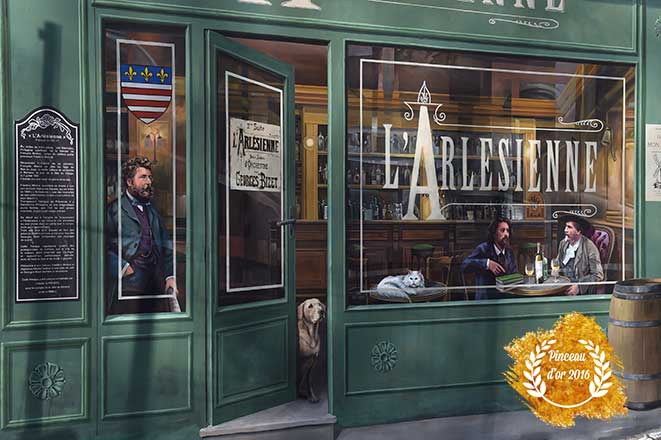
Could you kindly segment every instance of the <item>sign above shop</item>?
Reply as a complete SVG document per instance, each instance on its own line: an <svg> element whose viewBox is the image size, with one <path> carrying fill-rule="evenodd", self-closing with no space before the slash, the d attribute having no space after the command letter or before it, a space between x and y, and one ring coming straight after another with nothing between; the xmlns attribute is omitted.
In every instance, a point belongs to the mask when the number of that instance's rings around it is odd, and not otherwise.
<svg viewBox="0 0 661 440"><path fill-rule="evenodd" d="M518 41L533 42L565 48L569 46L604 50L635 51L636 22L635 18L636 0L617 2L605 2L598 0L367 0L236 0L227 12L235 16L238 11L247 13L252 17L276 18L294 24L323 24L329 27L345 28L349 26L365 31L373 31L431 37L436 36L452 36L474 39L498 39L494 43L506 41ZM203 1L201 7L219 10L217 2ZM588 16L589 26L585 25Z"/></svg>

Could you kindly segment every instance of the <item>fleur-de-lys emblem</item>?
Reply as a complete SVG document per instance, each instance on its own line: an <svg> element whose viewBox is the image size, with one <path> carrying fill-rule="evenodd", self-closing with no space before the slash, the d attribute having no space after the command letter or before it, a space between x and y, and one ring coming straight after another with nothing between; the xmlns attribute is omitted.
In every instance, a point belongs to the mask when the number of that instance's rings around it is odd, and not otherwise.
<svg viewBox="0 0 661 440"><path fill-rule="evenodd" d="M158 72L156 76L160 79L161 83L164 83L167 77L169 76L167 72L166 73L162 67L160 71L161 72Z"/></svg>
<svg viewBox="0 0 661 440"><path fill-rule="evenodd" d="M137 72L133 70L132 66L129 66L128 71L126 71L125 70L124 75L128 76L130 82L131 81L132 81L134 76L137 75Z"/></svg>
<svg viewBox="0 0 661 440"><path fill-rule="evenodd" d="M144 78L145 82L148 82L149 80L153 75L148 69L149 68L145 67L143 72L141 72L141 76Z"/></svg>

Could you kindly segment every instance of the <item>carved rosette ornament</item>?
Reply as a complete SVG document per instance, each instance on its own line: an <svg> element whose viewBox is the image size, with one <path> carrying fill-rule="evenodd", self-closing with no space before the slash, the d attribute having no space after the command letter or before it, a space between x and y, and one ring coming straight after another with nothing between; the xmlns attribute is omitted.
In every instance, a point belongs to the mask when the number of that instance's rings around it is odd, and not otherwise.
<svg viewBox="0 0 661 440"><path fill-rule="evenodd" d="M386 373L392 370L396 365L398 358L397 348L391 342L383 341L376 344L371 351L371 362L372 366L377 372Z"/></svg>
<svg viewBox="0 0 661 440"><path fill-rule="evenodd" d="M654 25L654 29L656 34L656 38L658 39L661 38L661 17L658 17L655 22Z"/></svg>
<svg viewBox="0 0 661 440"><path fill-rule="evenodd" d="M49 362L45 362L36 366L32 371L29 377L28 386L31 392L37 399L44 400L49 400L58 397L61 393L66 382L63 369L57 364Z"/></svg>

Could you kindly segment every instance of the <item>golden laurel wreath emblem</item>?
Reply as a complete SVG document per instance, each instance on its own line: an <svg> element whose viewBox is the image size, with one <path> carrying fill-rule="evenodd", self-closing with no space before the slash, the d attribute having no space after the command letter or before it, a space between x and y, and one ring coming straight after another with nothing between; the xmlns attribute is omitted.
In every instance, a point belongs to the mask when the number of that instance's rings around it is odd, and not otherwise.
<svg viewBox="0 0 661 440"><path fill-rule="evenodd" d="M614 372L621 364L603 329L594 318L573 312L559 318L552 329L530 331L521 337L514 339L503 348L513 361L504 375L507 382L521 398L524 404L540 419L555 426L562 427L574 426L576 416L607 420L617 415L627 415L625 391Z"/></svg>
<svg viewBox="0 0 661 440"><path fill-rule="evenodd" d="M575 408L585 404L594 398L602 397L608 393L608 389L614 384L606 381L612 376L612 372L610 368L610 362L605 360L605 353L599 346L594 344L591 340L587 340L580 339L578 342L583 345L593 359L594 367L594 375L589 385L590 397L580 403L569 405L560 404L548 399L545 395L547 390L546 383L542 380L541 369L542 360L550 349L558 341L554 340L544 341L539 345L536 345L535 350L530 352L529 357L525 362L527 370L523 372L524 377L531 382L522 382L530 396L542 398L549 403L557 407L564 408Z"/></svg>

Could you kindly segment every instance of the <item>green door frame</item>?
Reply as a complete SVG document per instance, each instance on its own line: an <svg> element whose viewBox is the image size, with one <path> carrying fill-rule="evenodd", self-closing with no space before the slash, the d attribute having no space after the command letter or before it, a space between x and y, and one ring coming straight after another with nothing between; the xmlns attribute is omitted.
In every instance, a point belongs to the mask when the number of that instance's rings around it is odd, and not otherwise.
<svg viewBox="0 0 661 440"><path fill-rule="evenodd" d="M282 211L285 218L294 205L294 144L294 70L291 66L231 40L213 31L206 31L207 46L206 59L207 82L207 187L209 213L207 217L208 255L209 268L208 285L208 329L207 349L209 353L212 377L207 381L207 396L213 398L210 402L213 425L293 400L296 394L296 366L295 241L293 235L293 225L283 225L284 267L284 298L220 307L218 301L219 282L216 269L219 265L217 246L219 242L218 177L216 146L225 141L217 138L217 124L219 120L217 97L218 62L217 55L221 52L253 67L275 74L284 80L282 113L284 140L281 144L284 164L282 172ZM277 333L285 331L283 347L274 347L285 351L284 358L273 357L274 352L257 352L258 369L279 369L285 376L278 382L265 383L224 395L223 391L224 379L231 374L236 378L237 372L230 365L229 359L239 359L241 352L224 351L226 346L243 348L245 343L255 339L272 337L279 341ZM249 372L250 365L244 364L245 372Z"/></svg>

